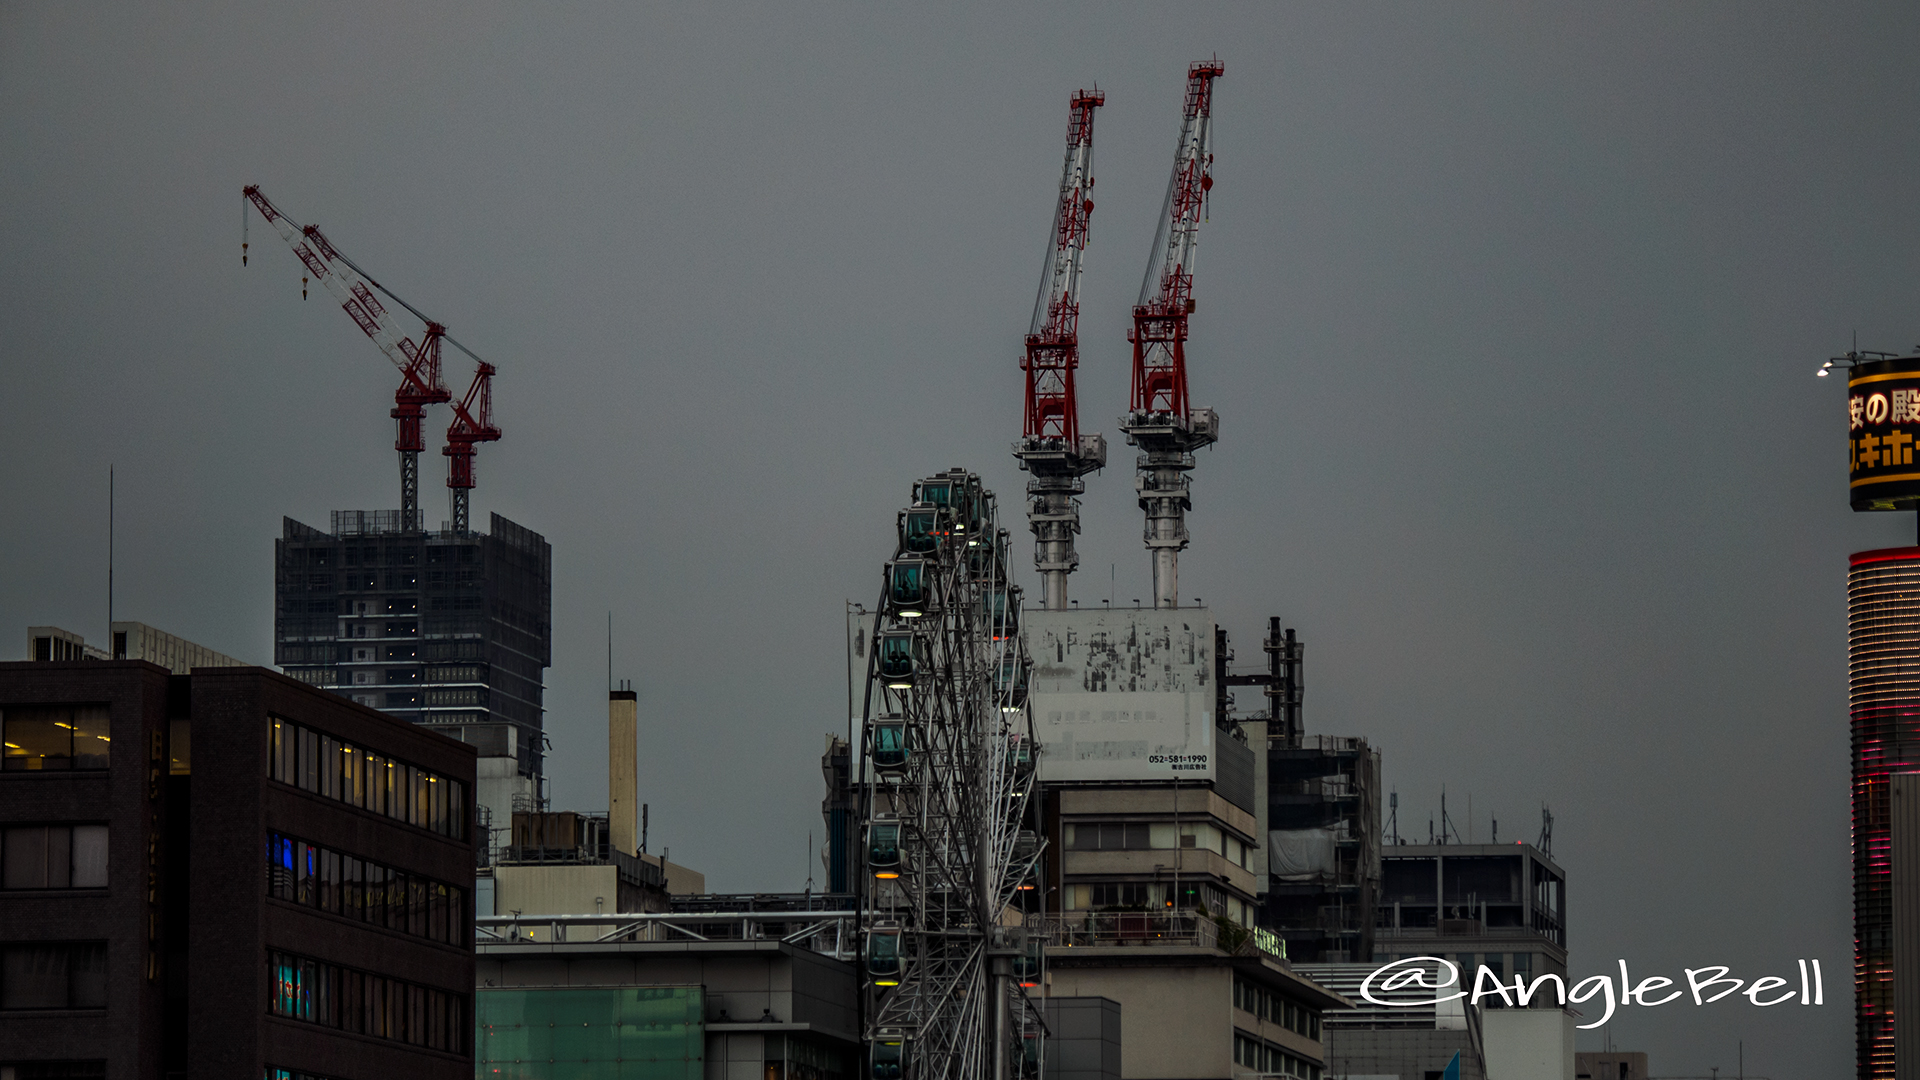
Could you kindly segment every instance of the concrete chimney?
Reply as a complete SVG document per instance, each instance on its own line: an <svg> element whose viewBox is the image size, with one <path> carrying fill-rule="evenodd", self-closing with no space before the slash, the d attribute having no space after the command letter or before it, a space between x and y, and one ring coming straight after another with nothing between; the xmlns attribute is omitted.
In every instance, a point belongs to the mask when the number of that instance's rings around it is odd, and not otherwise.
<svg viewBox="0 0 1920 1080"><path fill-rule="evenodd" d="M636 854L638 843L637 758L637 694L629 689L610 692L609 723L608 802L610 843L613 848L629 855Z"/></svg>

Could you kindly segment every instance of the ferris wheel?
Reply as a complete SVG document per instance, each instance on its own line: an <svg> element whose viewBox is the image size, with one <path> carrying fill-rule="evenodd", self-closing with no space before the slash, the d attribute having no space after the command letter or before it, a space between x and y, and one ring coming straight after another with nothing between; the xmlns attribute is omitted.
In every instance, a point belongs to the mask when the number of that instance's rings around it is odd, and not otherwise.
<svg viewBox="0 0 1920 1080"><path fill-rule="evenodd" d="M973 474L957 469L915 483L912 503L897 516L897 550L885 565L882 595L870 639L859 774L865 843L862 903L867 1000L864 1032L871 1080L1005 1080L1039 1074L1044 1024L1029 989L1039 986L1044 954L1040 940L1026 935L1017 897L1031 885L1040 849L1030 807L1035 781L1020 590L1008 581L1008 534L999 528L994 497Z"/></svg>

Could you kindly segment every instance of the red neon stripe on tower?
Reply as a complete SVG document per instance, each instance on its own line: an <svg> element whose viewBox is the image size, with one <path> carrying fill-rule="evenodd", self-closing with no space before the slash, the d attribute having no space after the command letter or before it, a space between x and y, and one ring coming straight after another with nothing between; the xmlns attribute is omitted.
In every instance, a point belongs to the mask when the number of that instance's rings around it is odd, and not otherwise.
<svg viewBox="0 0 1920 1080"><path fill-rule="evenodd" d="M1893 803L1891 777L1920 771L1920 546L1858 552L1849 558L1849 676L1852 764L1852 813L1857 1056L1857 1077L1894 1077L1893 889L1892 862Z"/></svg>

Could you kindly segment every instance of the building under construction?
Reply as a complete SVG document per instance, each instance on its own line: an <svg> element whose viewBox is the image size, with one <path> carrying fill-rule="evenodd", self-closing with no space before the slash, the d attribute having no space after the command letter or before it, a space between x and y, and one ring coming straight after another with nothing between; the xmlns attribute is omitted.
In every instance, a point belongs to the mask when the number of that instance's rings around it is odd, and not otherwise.
<svg viewBox="0 0 1920 1080"><path fill-rule="evenodd" d="M1267 774L1266 889L1260 921L1286 941L1289 956L1304 962L1342 962L1371 959L1374 950L1373 931L1381 877L1380 756L1362 737L1315 735L1290 743L1270 739L1266 754Z"/></svg>
<svg viewBox="0 0 1920 1080"><path fill-rule="evenodd" d="M551 664L551 549L543 537L494 513L486 534L469 528L476 446L502 437L491 416L491 381L497 370L447 333L447 327L396 296L340 251L315 225L294 222L257 187L247 187L242 197L280 235L305 268L302 297L311 281L330 295L402 375L394 396L401 506L397 511L333 511L330 531L323 531L288 518L276 546L275 662L290 676L476 745L484 759L514 759L519 777L531 781L536 795L543 757L543 670ZM445 437L451 517L438 532L427 529L419 491L419 455L425 451L425 409L447 403L454 415ZM442 382L442 344L451 345L474 361L474 378L464 397L456 398ZM418 318L424 327L410 334L386 301ZM243 223L242 262L248 261Z"/></svg>
<svg viewBox="0 0 1920 1080"><path fill-rule="evenodd" d="M1261 646L1266 662L1261 670L1233 670L1235 655L1225 628L1216 631L1216 716L1245 733L1256 754L1260 846L1252 861L1261 892L1258 924L1282 939L1288 958L1312 964L1370 960L1381 871L1380 755L1364 738L1304 734L1304 643L1277 618L1270 618ZM1235 699L1238 688L1257 689L1266 702L1264 710L1244 709Z"/></svg>
<svg viewBox="0 0 1920 1080"><path fill-rule="evenodd" d="M275 662L293 677L476 745L484 756L516 758L521 776L538 778L543 768L543 671L551 662L551 548L542 536L493 513L490 532L402 530L398 511L335 511L328 532L285 518L283 537L276 541Z"/></svg>

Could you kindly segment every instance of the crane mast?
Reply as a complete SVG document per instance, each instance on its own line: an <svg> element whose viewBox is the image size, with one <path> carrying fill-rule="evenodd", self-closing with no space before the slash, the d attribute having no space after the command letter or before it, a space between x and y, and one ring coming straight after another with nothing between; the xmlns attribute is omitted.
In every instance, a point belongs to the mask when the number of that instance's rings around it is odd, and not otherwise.
<svg viewBox="0 0 1920 1080"><path fill-rule="evenodd" d="M419 505L418 456L425 448L422 426L425 406L450 402L453 395L441 382L441 344L444 340L474 358L479 370L465 400L455 406L456 418L448 433L449 480L457 529L466 530L468 491L473 487L472 464L475 443L499 439L500 433L490 420L490 378L496 370L447 335L446 326L430 319L380 285L335 248L315 225L299 226L276 207L257 186L247 186L242 193L302 261L312 279L324 287L402 374L391 415L396 421L401 484L401 529L412 533L424 529ZM406 334L390 311L374 296L377 290L425 323L418 343Z"/></svg>
<svg viewBox="0 0 1920 1080"><path fill-rule="evenodd" d="M1191 507L1188 473L1195 465L1193 451L1218 439L1218 418L1215 410L1189 406L1184 346L1188 336L1188 318L1195 309L1192 287L1199 228L1211 186L1213 83L1225 70L1216 60L1190 65L1179 143L1152 254L1133 315L1134 327L1128 336L1134 350L1129 413L1119 421L1128 443L1140 448L1135 486L1146 518L1144 540L1153 557L1154 605L1158 608L1178 607L1178 553L1189 544L1184 515Z"/></svg>
<svg viewBox="0 0 1920 1080"><path fill-rule="evenodd" d="M1085 493L1084 476L1105 466L1106 446L1102 435L1081 436L1078 426L1075 374L1078 363L1077 329L1081 272L1091 213L1093 111L1104 103L1104 93L1079 91L1071 98L1065 157L1045 264L1021 363L1026 391L1023 434L1012 451L1029 474L1029 526L1035 538L1035 564L1042 581L1044 606L1051 611L1067 608L1067 576L1079 565L1073 537L1080 531L1078 495Z"/></svg>

